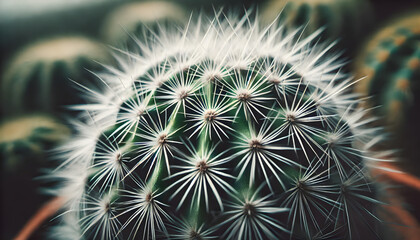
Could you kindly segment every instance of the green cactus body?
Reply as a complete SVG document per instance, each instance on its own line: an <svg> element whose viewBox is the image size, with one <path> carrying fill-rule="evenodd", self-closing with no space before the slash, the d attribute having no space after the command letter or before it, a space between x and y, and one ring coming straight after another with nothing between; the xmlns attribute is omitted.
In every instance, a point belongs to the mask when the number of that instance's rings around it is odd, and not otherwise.
<svg viewBox="0 0 420 240"><path fill-rule="evenodd" d="M112 11L108 17L106 18L102 27L102 35L104 40L109 43L121 47L126 47L134 41L129 36L141 37L147 29L152 29L157 30L167 25L176 25L182 23L189 18L184 9L173 2L157 1L147 1L145 2L138 2L126 4ZM146 39L139 39L143 41Z"/></svg>
<svg viewBox="0 0 420 240"><path fill-rule="evenodd" d="M57 37L35 43L26 47L16 54L12 59L2 75L1 88L2 112L7 115L22 114L30 112L47 111L45 112L63 111L66 105L80 103L80 98L76 92L77 85L69 80L71 79L83 84L83 85L93 87L94 76L85 69L93 70L98 69L99 65L93 61L107 62L108 55L101 45L96 42L81 36L70 36L66 37Z"/></svg>
<svg viewBox="0 0 420 240"><path fill-rule="evenodd" d="M418 12L396 20L379 31L366 45L356 62L355 67L356 76L366 76L366 78L359 82L356 87L356 91L366 96L373 96L370 100L370 105L381 105L376 110L377 114L385 119L382 121L388 126L388 130L392 133L390 144L397 146L403 150L403 156L417 162L418 150L418 141L414 141L420 133L420 128L417 123L420 119L418 113L420 109L420 82L418 81L420 78L420 28L418 24L420 20L420 14ZM410 166L411 170L417 169Z"/></svg>
<svg viewBox="0 0 420 240"><path fill-rule="evenodd" d="M356 142L369 147L372 136L379 136L376 130L364 130L360 120L365 111L356 109L357 101L345 92L349 85L349 79L337 70L343 65L326 53L331 46L322 45L312 46L316 34L296 43L294 34L283 33L273 28L261 29L248 18L239 20L220 17L207 22L202 18L184 30L176 33L164 32L148 45L139 43L136 55L126 51L127 61L120 55L120 68L105 73L102 78L107 87L104 93L94 91L86 98L98 100L80 107L84 110L81 116L86 122L78 126L79 134L62 148L63 167L51 176L65 179L67 183L57 193L68 198L66 206L72 216L67 220L74 238L101 239L129 238L158 239L311 239L315 236L320 238L353 239L374 236L375 232L366 230L375 226L375 189L366 173L365 162L371 160L369 150L355 148ZM56 232L63 231L64 226L59 226Z"/></svg>
<svg viewBox="0 0 420 240"><path fill-rule="evenodd" d="M339 40L342 47L353 48L357 44L362 33L368 29L372 19L369 1L365 0L295 0L291 1L281 0L271 0L263 6L261 13L261 18L263 23L270 23L278 16L280 21L284 23L287 28L292 29L304 26L305 30L302 34L307 35L314 32L324 26L323 38L330 40Z"/></svg>

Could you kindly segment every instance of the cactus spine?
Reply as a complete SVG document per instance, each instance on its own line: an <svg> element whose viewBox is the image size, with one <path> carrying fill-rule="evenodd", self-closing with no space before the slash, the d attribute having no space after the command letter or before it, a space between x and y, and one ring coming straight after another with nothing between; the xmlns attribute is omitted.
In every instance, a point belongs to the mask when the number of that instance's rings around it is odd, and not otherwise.
<svg viewBox="0 0 420 240"><path fill-rule="evenodd" d="M72 228L71 233L89 239L139 238L148 239L256 239L332 237L350 239L368 237L375 225L374 214L378 202L375 198L375 188L366 174L365 162L373 158L369 149L356 146L369 146L380 138L377 129L365 129L362 119L366 110L356 108L355 96L345 93L351 79L338 71L342 65L337 56L327 52L333 45L315 44L319 31L300 41L294 40L298 31L288 32L272 27L261 29L248 15L242 19L218 17L208 22L202 17L191 23L182 31L167 29L151 37L147 43L138 42L138 48L119 57L119 64L98 75L106 85L104 92L92 91L87 97L95 102L77 107L83 111L77 124L80 134L62 148L63 168L51 175L67 182L56 193L67 197L71 217L66 218Z"/></svg>

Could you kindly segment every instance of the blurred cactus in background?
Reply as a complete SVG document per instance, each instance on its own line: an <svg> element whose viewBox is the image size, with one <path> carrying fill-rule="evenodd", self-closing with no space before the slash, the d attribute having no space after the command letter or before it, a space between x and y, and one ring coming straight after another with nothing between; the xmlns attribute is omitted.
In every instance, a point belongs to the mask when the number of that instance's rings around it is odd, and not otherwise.
<svg viewBox="0 0 420 240"><path fill-rule="evenodd" d="M4 114L11 115L42 111L47 112L63 111L65 109L64 105L80 103L80 97L77 93L76 86L70 79L74 80L86 86L92 86L94 77L88 70L94 70L99 69L99 65L94 60L106 63L109 55L100 44L93 40L80 36L65 36L63 37L56 37L30 44L17 53L10 62L2 75L0 92L2 105L2 111Z"/></svg>
<svg viewBox="0 0 420 240"><path fill-rule="evenodd" d="M45 160L46 150L51 148L59 142L69 137L70 131L67 127L53 118L42 114L35 114L16 117L5 120L0 124L0 149L2 156L2 165L7 171L16 173L18 169L27 166L33 166L37 164L37 162Z"/></svg>
<svg viewBox="0 0 420 240"><path fill-rule="evenodd" d="M385 125L392 135L387 145L400 148L402 159L407 159L409 164L406 169L419 174L420 164L419 158L420 154L418 136L420 133L420 127L418 123L420 122L420 10L394 20L383 27L370 39L360 53L355 63L355 73L357 77L366 77L356 85L356 90L365 96L371 96L368 102L371 106L381 106L376 109L375 113L382 118L380 123Z"/></svg>
<svg viewBox="0 0 420 240"><path fill-rule="evenodd" d="M2 234L2 238L7 239L11 239L13 234L17 232L33 213L43 202L47 200L47 196L40 194L41 181L35 181L34 178L44 174L47 168L58 167L47 160L47 155L51 154L51 150L66 139L70 137L70 131L66 126L56 119L50 116L43 114L33 114L4 119L0 124L0 141L1 163L2 174L1 175L1 193L2 197L1 212ZM12 215L14 220L9 220Z"/></svg>
<svg viewBox="0 0 420 240"><path fill-rule="evenodd" d="M364 127L371 119L362 119L369 111L356 107L359 102L348 90L352 79L338 70L344 65L337 55L329 52L333 45L318 43L319 30L297 41L300 30L286 30L274 24L266 28L260 28L247 11L244 18L225 17L221 14L212 20L203 17L192 20L185 28L157 28L161 31L156 33L145 32L145 42L136 41L136 48L129 51L120 50L117 56L118 65L106 67L106 71L97 75L104 83L103 91L87 90L85 96L91 103L74 107L81 110L80 121L73 123L78 135L59 148L63 166L50 174L52 179L62 181L62 185L55 189L56 194L66 198L63 221L51 235L61 239L130 239L134 238L151 239L171 238L184 239L373 239L377 233L375 210L380 204L376 197L377 188L367 173L366 165L378 160L370 149L383 138L380 129Z"/></svg>
<svg viewBox="0 0 420 240"><path fill-rule="evenodd" d="M133 42L129 35L139 36L143 36L143 33L150 29L158 30L159 26L178 25L185 22L189 17L185 9L175 3L162 1L147 1L143 2L134 2L123 5L111 12L104 21L102 29L102 34L105 41L111 44L121 47L126 47L128 44Z"/></svg>
<svg viewBox="0 0 420 240"><path fill-rule="evenodd" d="M285 0L270 0L262 6L261 16L262 22L266 24L272 22L275 18L279 16L280 20L285 22L285 28L294 28L304 26L304 34L307 35L316 31L323 26L325 29L322 35L324 39L333 40L339 40L339 45L346 49L353 49L360 41L363 37L362 33L368 30L373 20L373 12L370 4L368 0L295 0L291 1Z"/></svg>

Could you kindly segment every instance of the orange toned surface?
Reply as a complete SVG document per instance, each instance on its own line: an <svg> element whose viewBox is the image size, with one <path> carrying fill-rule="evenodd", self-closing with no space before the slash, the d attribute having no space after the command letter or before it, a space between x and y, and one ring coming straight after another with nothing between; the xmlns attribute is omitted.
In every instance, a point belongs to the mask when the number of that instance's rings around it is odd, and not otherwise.
<svg viewBox="0 0 420 240"><path fill-rule="evenodd" d="M407 173L406 173L393 163L387 162L381 162L372 172L373 175L378 178L378 181L388 184L397 184L402 187L396 188L386 188L386 199L383 200L388 204L383 207L387 213L382 216L386 222L394 223L392 225L393 230L397 232L401 240L415 240L419 239L420 233L420 225L417 219L409 211L404 208L406 200L402 196L400 192L401 188L408 188L416 194L420 194L420 179Z"/></svg>
<svg viewBox="0 0 420 240"><path fill-rule="evenodd" d="M399 46L403 44L404 44L407 39L405 36L397 36L394 40L395 45Z"/></svg>
<svg viewBox="0 0 420 240"><path fill-rule="evenodd" d="M40 227L41 224L51 217L61 208L63 203L64 203L63 199L61 197L57 197L48 202L40 209L38 211L26 224L24 227L18 234L14 239L15 240L24 240L28 239L35 230Z"/></svg>
<svg viewBox="0 0 420 240"><path fill-rule="evenodd" d="M413 70L419 68L420 66L420 59L416 58L415 59L411 59L408 64L409 68Z"/></svg>
<svg viewBox="0 0 420 240"><path fill-rule="evenodd" d="M408 79L402 78L397 80L397 85L396 87L400 90L404 92L407 92L405 91L409 90L410 86L410 81Z"/></svg>
<svg viewBox="0 0 420 240"><path fill-rule="evenodd" d="M388 58L390 56L390 52L386 50L383 50L379 52L377 56L377 60L380 62L385 62Z"/></svg>

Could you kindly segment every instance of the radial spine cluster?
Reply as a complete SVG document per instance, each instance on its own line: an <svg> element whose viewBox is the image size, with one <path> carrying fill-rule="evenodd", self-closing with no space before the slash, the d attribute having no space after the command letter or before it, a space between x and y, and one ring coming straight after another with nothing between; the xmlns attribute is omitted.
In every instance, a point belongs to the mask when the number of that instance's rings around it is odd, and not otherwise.
<svg viewBox="0 0 420 240"><path fill-rule="evenodd" d="M88 104L73 106L82 112L78 121L73 121L78 134L70 141L59 148L62 165L50 175L62 183L55 192L67 199L62 223L53 236L72 239L309 239L317 238L357 239L369 233L375 234L375 208L379 203L375 198L376 190L367 174L366 163L376 159L369 149L382 138L378 129L364 128L370 120L365 118L367 110L359 109L354 95L348 93L351 78L339 71L343 64L338 55L328 52L334 44L321 44L317 42L320 30L304 38L299 35L300 30L285 30L276 23L264 28L248 15L242 18L220 14L210 20L202 16L190 21L184 28L164 29L157 33L150 33L146 41L137 41L137 49L116 50L117 66L106 66L103 73L94 73L103 83L103 90L83 88Z"/></svg>

